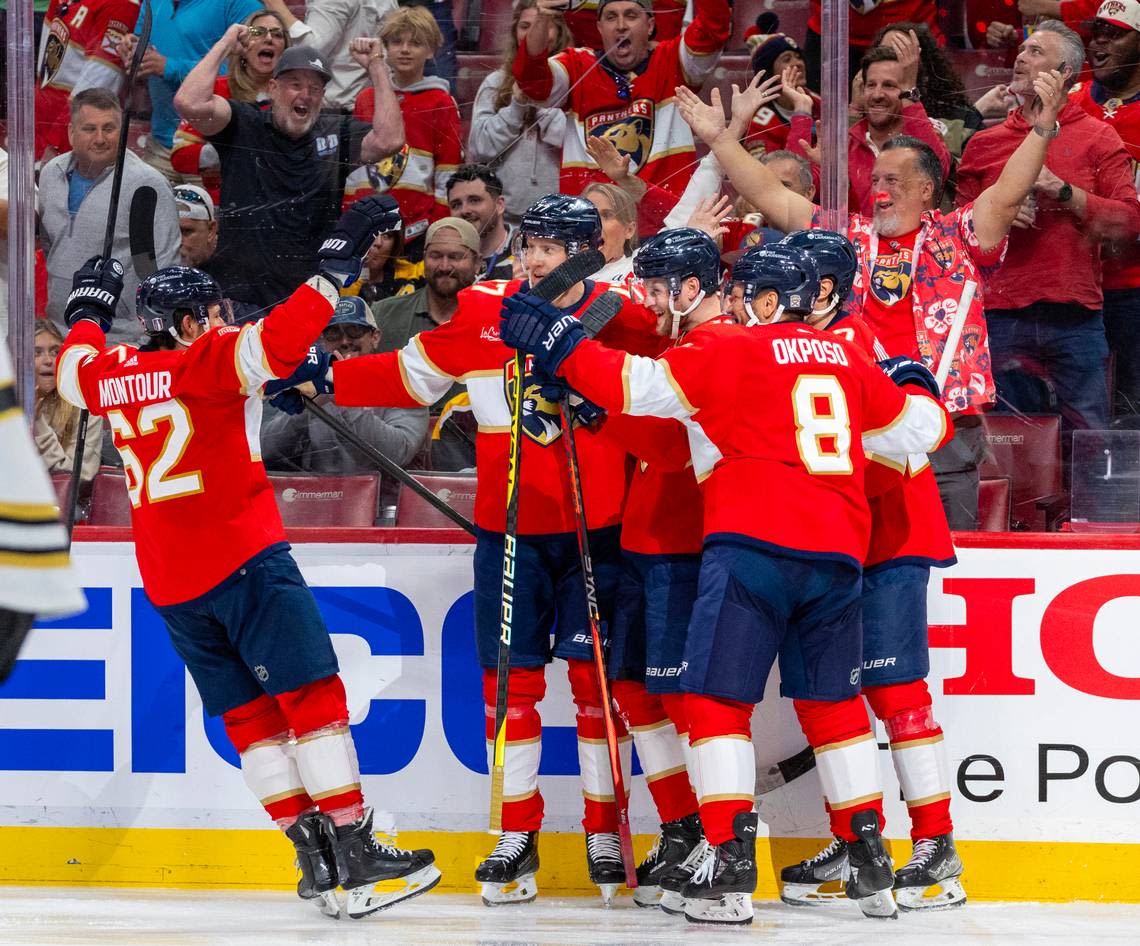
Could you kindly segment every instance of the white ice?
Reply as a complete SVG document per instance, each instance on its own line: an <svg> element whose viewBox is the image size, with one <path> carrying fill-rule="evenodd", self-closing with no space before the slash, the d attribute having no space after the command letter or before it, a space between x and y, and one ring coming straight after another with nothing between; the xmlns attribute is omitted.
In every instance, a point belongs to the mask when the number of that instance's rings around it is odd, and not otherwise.
<svg viewBox="0 0 1140 946"><path fill-rule="evenodd" d="M364 920L329 920L291 894L278 892L132 890L89 888L6 888L0 914L0 943L9 946L161 944L167 946L340 946L347 944L383 944L391 946L709 946L775 942L825 946L852 943L1031 944L1136 943L1140 934L1140 904L971 903L961 909L887 921L864 920L852 904L797 909L766 901L757 901L755 921L750 928L712 929L671 918L657 910L642 910L624 897L608 908L586 897L558 898L541 894L534 904L488 909L473 896L429 894Z"/></svg>

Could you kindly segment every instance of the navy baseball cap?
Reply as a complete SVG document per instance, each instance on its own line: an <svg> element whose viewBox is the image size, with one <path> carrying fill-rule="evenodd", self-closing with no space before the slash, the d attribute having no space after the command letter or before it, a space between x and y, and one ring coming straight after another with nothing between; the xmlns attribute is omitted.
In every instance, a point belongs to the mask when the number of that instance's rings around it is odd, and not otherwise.
<svg viewBox="0 0 1140 946"><path fill-rule="evenodd" d="M332 78L332 74L319 52L311 46L294 46L285 50L281 55L273 71L273 78L277 78L286 71L299 70L306 70L316 72L326 84Z"/></svg>
<svg viewBox="0 0 1140 946"><path fill-rule="evenodd" d="M366 303L358 296L341 297L336 306L333 315L326 327L331 327L337 325L358 325L373 329L377 329L377 324L373 315Z"/></svg>

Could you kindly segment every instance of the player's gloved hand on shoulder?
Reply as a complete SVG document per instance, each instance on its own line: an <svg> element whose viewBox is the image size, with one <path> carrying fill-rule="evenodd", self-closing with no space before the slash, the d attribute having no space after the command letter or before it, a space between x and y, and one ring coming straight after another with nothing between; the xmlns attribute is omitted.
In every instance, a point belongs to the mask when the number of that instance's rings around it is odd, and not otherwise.
<svg viewBox="0 0 1140 946"><path fill-rule="evenodd" d="M98 323L104 332L109 331L114 321L117 305L123 289L123 267L116 259L93 256L75 273L71 290L65 306L64 319L69 328L79 321L88 320Z"/></svg>
<svg viewBox="0 0 1140 946"><path fill-rule="evenodd" d="M572 420L580 425L589 427L605 418L607 412L605 408L600 407L571 389L568 402L571 413Z"/></svg>
<svg viewBox="0 0 1140 946"><path fill-rule="evenodd" d="M587 336L583 327L576 317L562 312L550 303L535 295L519 292L504 299L500 329L503 342L508 346L533 354L537 363L550 375L556 375L562 363Z"/></svg>
<svg viewBox="0 0 1140 946"><path fill-rule="evenodd" d="M391 210L379 197L373 196L355 202L343 212L335 227L318 250L319 272L333 279L343 288L357 281L361 273L362 259L374 241L378 232L390 219Z"/></svg>
<svg viewBox="0 0 1140 946"><path fill-rule="evenodd" d="M580 395L564 379L550 375L540 366L536 365L532 373L533 380L539 385L541 395L547 402L565 404L569 410L572 421L584 426L589 426L597 422L605 416L606 411Z"/></svg>
<svg viewBox="0 0 1140 946"><path fill-rule="evenodd" d="M263 396L272 400L277 394L305 383L311 383L317 395L333 393L332 364L338 358L315 345L310 349L298 367L288 377L266 382L263 387ZM280 409L286 409L273 404Z"/></svg>
<svg viewBox="0 0 1140 946"><path fill-rule="evenodd" d="M897 356L878 362L879 366L890 379L899 387L911 384L922 387L926 390L937 400L941 401L942 395L934 375L930 370L920 363L905 356Z"/></svg>
<svg viewBox="0 0 1140 946"><path fill-rule="evenodd" d="M269 404L275 409L294 416L304 412L304 397L296 388L287 388L269 399Z"/></svg>

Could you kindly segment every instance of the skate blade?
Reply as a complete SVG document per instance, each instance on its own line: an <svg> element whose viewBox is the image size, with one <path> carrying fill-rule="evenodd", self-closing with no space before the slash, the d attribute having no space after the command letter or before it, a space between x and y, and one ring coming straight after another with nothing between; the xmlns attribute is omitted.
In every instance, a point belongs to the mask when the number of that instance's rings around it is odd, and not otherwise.
<svg viewBox="0 0 1140 946"><path fill-rule="evenodd" d="M687 899L684 912L686 919L692 923L727 925L750 925L753 921L753 905L750 893L729 893L715 899Z"/></svg>
<svg viewBox="0 0 1140 946"><path fill-rule="evenodd" d="M686 902L685 898L676 892L666 890L662 890L661 898L658 904L662 911L671 916L680 916L684 914Z"/></svg>
<svg viewBox="0 0 1140 946"><path fill-rule="evenodd" d="M619 884L603 883L598 885L603 905L607 907L611 905L616 895Z"/></svg>
<svg viewBox="0 0 1140 946"><path fill-rule="evenodd" d="M806 906L810 907L834 904L846 899L843 880L834 880L815 885L787 883L782 884L780 898L786 904L798 907Z"/></svg>
<svg viewBox="0 0 1140 946"><path fill-rule="evenodd" d="M412 874L389 881L382 881L374 885L359 887L346 891L346 911L348 916L354 919L359 919L388 908L400 902L426 893L437 885L441 877L440 871L433 865L428 865Z"/></svg>
<svg viewBox="0 0 1140 946"><path fill-rule="evenodd" d="M653 885L639 885L633 892L633 898L634 902L638 907L645 908L651 908L659 906L664 892L659 886Z"/></svg>
<svg viewBox="0 0 1140 946"><path fill-rule="evenodd" d="M484 905L488 907L529 903L535 900L537 893L537 885L533 874L528 874L506 884L482 883L481 898Z"/></svg>
<svg viewBox="0 0 1140 946"><path fill-rule="evenodd" d="M906 887L894 889L895 897L899 910L906 912L917 912L927 910L944 910L963 906L967 900L965 892L958 878L949 878L929 887Z"/></svg>
<svg viewBox="0 0 1140 946"><path fill-rule="evenodd" d="M337 897L336 890L323 892L314 897L311 901L322 914L333 919L341 919L341 906Z"/></svg>
<svg viewBox="0 0 1140 946"><path fill-rule="evenodd" d="M876 919L897 919L898 913L892 891L888 889L876 892L866 897L860 898L856 901L864 916Z"/></svg>

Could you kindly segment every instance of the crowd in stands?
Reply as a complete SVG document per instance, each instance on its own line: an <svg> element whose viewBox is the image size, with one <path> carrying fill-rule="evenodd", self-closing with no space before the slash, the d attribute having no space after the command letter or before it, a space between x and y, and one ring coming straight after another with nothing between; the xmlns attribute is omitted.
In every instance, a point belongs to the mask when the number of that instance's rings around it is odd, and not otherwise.
<svg viewBox="0 0 1140 946"><path fill-rule="evenodd" d="M36 337L36 439L51 470L70 469L77 419L55 393L49 363L59 345L61 304L76 268L101 249L118 140L130 136L112 252L127 269L126 293L111 342L138 339L127 217L135 192L154 189L155 263L200 267L220 281L237 320L256 320L314 270L316 249L345 205L365 195L390 194L392 225L380 234L320 343L343 358L393 349L453 316L459 293L477 281L520 277L513 227L537 197L560 191L590 199L602 218L606 267L596 278L630 286L638 240L669 226L696 225L721 242L727 268L742 250L819 219L821 22L819 0L656 0L588 0L566 13L564 0L526 0L469 18L462 0L150 0L154 24L135 90L124 89L126 68L138 42L136 0L51 1L42 25L36 87L39 327ZM979 482L991 465L987 417L1057 414L1065 458L1073 430L1140 429L1140 201L1140 0L903 0L853 3L850 10L849 234L861 259L857 307L888 352L939 362L966 276L980 283L945 389L957 436L932 459L953 528L979 527ZM403 466L440 471L472 469L475 424L461 383L425 410L337 411L355 431ZM347 475L374 471L366 459L308 417L266 413L262 441L269 470ZM1006 228L993 198L1016 171L1015 151L1033 133L1050 138L1045 165ZM1045 134L1039 124L1050 75L1059 83L1056 128ZM725 310L745 316L741 298L725 287ZM464 52L472 33L481 24L483 53ZM98 471L98 448L83 457L85 479ZM134 107L131 128L122 127L124 95ZM1041 527L1041 520L1014 515L1018 527Z"/></svg>

